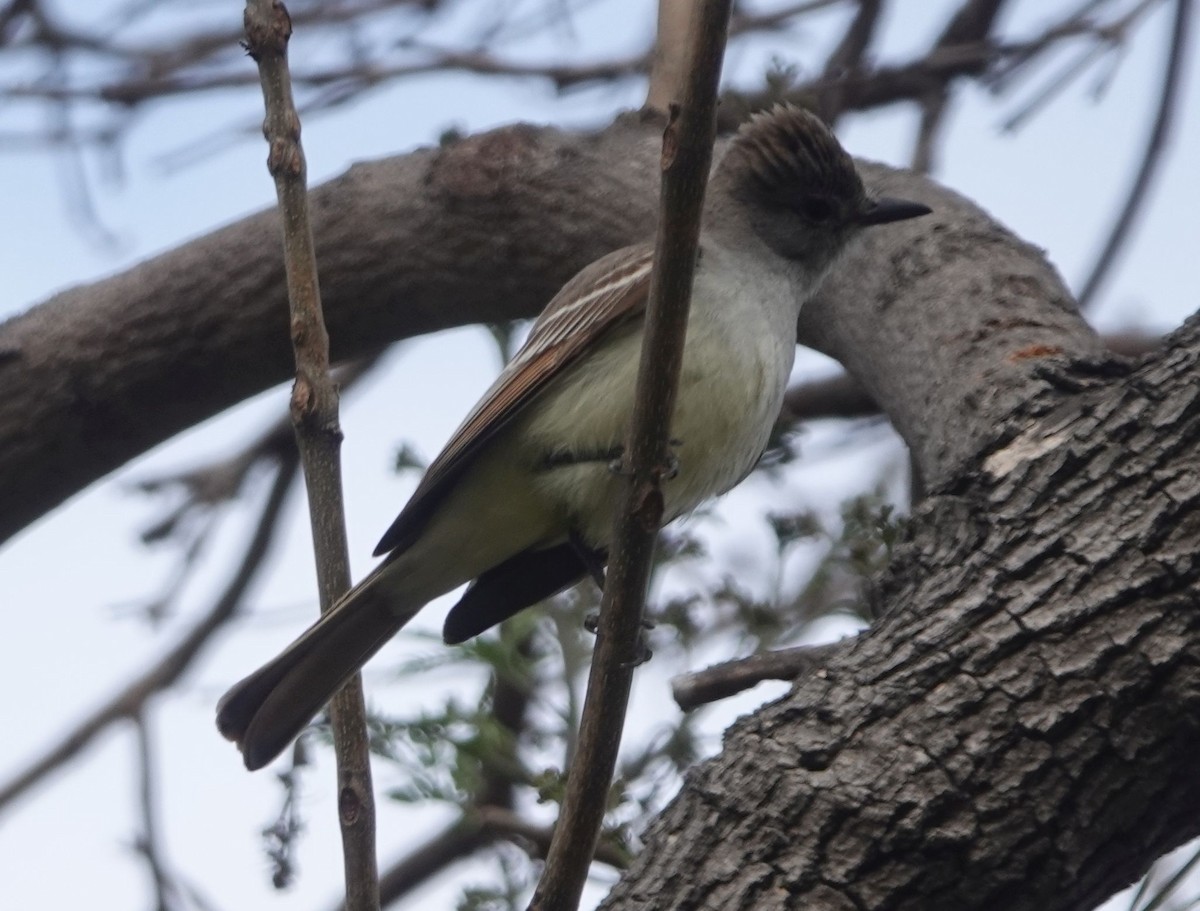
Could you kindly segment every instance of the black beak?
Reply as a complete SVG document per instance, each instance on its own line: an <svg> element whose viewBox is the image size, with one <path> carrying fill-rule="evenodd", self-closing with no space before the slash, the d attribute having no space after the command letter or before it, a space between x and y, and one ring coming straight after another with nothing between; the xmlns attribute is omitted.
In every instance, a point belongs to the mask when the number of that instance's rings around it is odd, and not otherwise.
<svg viewBox="0 0 1200 911"><path fill-rule="evenodd" d="M862 226L880 225L918 217L931 213L932 209L921 203L894 198L882 197L871 202L853 221Z"/></svg>

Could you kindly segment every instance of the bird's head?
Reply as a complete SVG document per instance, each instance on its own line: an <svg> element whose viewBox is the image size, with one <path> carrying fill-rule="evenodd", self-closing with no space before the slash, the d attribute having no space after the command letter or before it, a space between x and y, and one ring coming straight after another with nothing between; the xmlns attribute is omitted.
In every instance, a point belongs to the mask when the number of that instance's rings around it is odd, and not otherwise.
<svg viewBox="0 0 1200 911"><path fill-rule="evenodd" d="M924 204L885 198L873 198L867 194L853 161L829 128L816 115L794 106L779 105L768 112L757 114L741 127L713 176L714 190L736 202L752 230L774 253L801 265L814 276L822 275L846 244L862 228L916 217L931 212ZM718 211L712 214L718 219L730 213Z"/></svg>

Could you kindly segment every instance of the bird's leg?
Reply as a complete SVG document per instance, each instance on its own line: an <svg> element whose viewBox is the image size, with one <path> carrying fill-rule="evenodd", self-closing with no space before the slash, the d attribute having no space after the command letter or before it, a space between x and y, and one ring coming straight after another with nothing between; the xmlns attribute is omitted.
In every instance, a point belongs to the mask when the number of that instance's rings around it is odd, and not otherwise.
<svg viewBox="0 0 1200 911"><path fill-rule="evenodd" d="M537 471L549 471L557 468L592 463L603 462L611 465L615 462L618 466L624 450L624 446L618 445L607 449L603 449L580 451L556 451L546 454L536 466Z"/></svg>
<svg viewBox="0 0 1200 911"><path fill-rule="evenodd" d="M547 454L537 466L537 471L549 471L557 468L597 462L604 462L611 473L624 477L627 473L623 464L625 448L621 443L608 449L585 451L560 451ZM673 450L683 445L682 440L672 439L667 442L670 448L666 458L666 480L673 480L679 473L680 462Z"/></svg>
<svg viewBox="0 0 1200 911"><path fill-rule="evenodd" d="M599 588L603 592L606 580L605 568L606 552L589 546L574 527L568 533L568 543L584 563L589 573ZM642 630L639 634L635 658L627 665L633 667L645 663L652 657L652 652L646 641L645 632L655 628L655 623L651 620L642 618ZM592 610L587 613L583 623L585 630L593 634L597 633L599 626L599 610Z"/></svg>
<svg viewBox="0 0 1200 911"><path fill-rule="evenodd" d="M568 542L571 547L580 558L588 572L602 593L605 586L605 566L607 554L603 551L589 546L574 527L568 533Z"/></svg>
<svg viewBox="0 0 1200 911"><path fill-rule="evenodd" d="M637 641L635 654L633 659L622 666L629 667L635 667L647 662L652 657L653 653L649 647L646 636L646 632L655 628L656 624L648 618L643 618ZM594 635L598 634L600 614L599 610L588 611L583 623L585 630Z"/></svg>
<svg viewBox="0 0 1200 911"><path fill-rule="evenodd" d="M672 480L679 475L680 461L674 450L683 445L681 440L673 438L668 441L669 450L666 456L666 467L665 480ZM615 474L623 476L627 474L623 464L624 446L617 446L614 451L608 465L610 471Z"/></svg>
<svg viewBox="0 0 1200 911"><path fill-rule="evenodd" d="M615 448L608 462L607 467L612 474L623 477L629 474L624 465L624 446L622 445Z"/></svg>
<svg viewBox="0 0 1200 911"><path fill-rule="evenodd" d="M665 480L672 480L678 476L680 468L680 460L674 451L683 445L683 441L673 438L668 441L669 449L667 453L667 470Z"/></svg>

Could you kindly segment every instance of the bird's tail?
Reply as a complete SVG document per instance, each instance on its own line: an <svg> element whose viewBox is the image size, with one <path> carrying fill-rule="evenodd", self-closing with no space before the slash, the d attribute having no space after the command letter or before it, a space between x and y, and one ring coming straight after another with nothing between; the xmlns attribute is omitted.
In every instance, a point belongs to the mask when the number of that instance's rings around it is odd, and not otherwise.
<svg viewBox="0 0 1200 911"><path fill-rule="evenodd" d="M281 753L348 679L416 614L420 605L405 611L375 585L378 577L374 575L349 592L280 655L232 687L221 699L217 708L217 726L223 736L236 743L249 770L261 768Z"/></svg>

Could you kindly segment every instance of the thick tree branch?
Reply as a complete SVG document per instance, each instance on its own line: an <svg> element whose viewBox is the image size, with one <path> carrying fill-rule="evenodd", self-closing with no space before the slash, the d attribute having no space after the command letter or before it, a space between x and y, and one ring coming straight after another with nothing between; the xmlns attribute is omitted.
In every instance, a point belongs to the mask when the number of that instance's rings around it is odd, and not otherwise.
<svg viewBox="0 0 1200 911"><path fill-rule="evenodd" d="M1101 340L1082 318L1060 278L1039 253L999 226L970 201L946 191L929 196L930 183L916 176L863 164L859 167L877 192L928 202L935 212L917 222L897 224L885 232L865 233L854 251L800 314L800 341L837 358L890 419L913 452L929 489L946 483L994 432L995 424L977 419L985 413L1002 420L1044 386L1037 369L1045 360L1063 354L1100 359L1106 356Z"/></svg>
<svg viewBox="0 0 1200 911"><path fill-rule="evenodd" d="M653 230L657 137L654 130L627 119L595 137L514 127L384 161L361 165L311 193L315 237L322 270L322 295L334 358L345 359L379 350L390 341L455 325L533 316L574 271L613 249L644 238ZM5 539L85 486L164 439L292 375L283 264L278 248L259 241L280 231L277 216L269 211L243 220L111 278L67 291L0 325L0 380L9 391L0 401L0 541Z"/></svg>
<svg viewBox="0 0 1200 911"><path fill-rule="evenodd" d="M656 131L630 117L591 137L514 126L442 147L360 166L312 192L314 228L322 269L322 296L334 357L348 358L379 350L386 342L451 326L532 316L577 268L617 247L643 239L653 227ZM9 393L0 399L0 538L5 539L92 481L170 436L290 375L282 263L258 238L278 229L274 214L264 212L230 226L109 279L63 293L0 326L0 377ZM896 193L906 191L933 204L941 227L914 244L905 225L878 233L849 253L823 295L830 313L884 311L895 293L885 281L864 281L899 267L936 295L938 283L975 301L974 287L1018 282L1005 272L1028 270L1032 251L952 193L926 180L894 177ZM917 371L930 384L953 383L954 363L937 356ZM954 241L959 232L984 233L1004 256L971 255L972 246ZM145 344L131 353L128 338L145 338ZM887 171L875 169L876 181L885 189ZM822 311L813 301L801 318ZM915 325L931 321L918 310ZM931 326L931 347L941 329ZM811 330L801 340L818 341Z"/></svg>
<svg viewBox="0 0 1200 911"><path fill-rule="evenodd" d="M777 429L790 427L807 420L838 418L858 418L881 414L880 408L852 376L845 373L796 384L787 390ZM1162 337L1135 331L1127 331L1103 335L1101 340L1104 347L1113 353L1132 358L1144 356L1162 346Z"/></svg>

